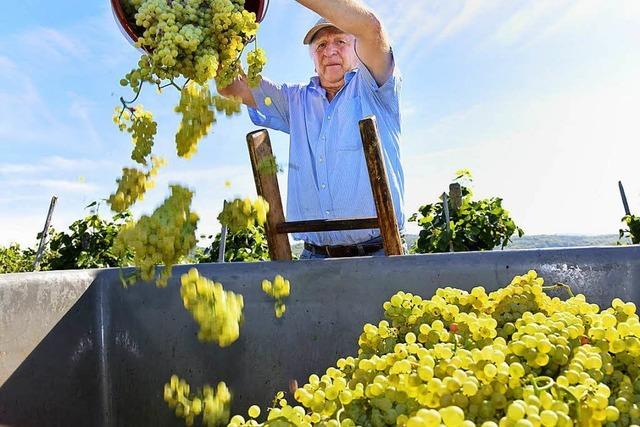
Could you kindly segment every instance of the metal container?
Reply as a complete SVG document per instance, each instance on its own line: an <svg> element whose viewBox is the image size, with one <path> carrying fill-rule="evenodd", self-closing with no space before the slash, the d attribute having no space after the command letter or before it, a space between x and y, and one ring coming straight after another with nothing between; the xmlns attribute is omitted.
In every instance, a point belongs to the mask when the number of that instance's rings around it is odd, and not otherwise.
<svg viewBox="0 0 640 427"><path fill-rule="evenodd" d="M163 385L173 373L186 378L195 387L225 381L234 394L233 413L243 413L250 404L266 405L278 390L286 391L291 378L303 384L312 372L322 373L341 356L355 355L359 335L365 322L378 322L382 317L382 303L400 289L429 298L438 287L451 286L468 289L481 283L490 291L511 282L512 277L534 268L548 282L570 283L575 293L584 293L589 300L606 307L615 296L640 304L640 246L506 251L387 257L251 263L200 264L200 273L245 296L245 320L239 340L224 350L213 344L200 343L196 338L197 326L183 306L179 294L179 276L191 266L177 266L167 289L157 289L151 284L141 283L126 289L120 284L118 269L69 271L0 275L0 426L164 426L181 425L162 399ZM292 290L283 319L275 319L272 300L259 287L263 278L271 278L280 273L291 281Z"/></svg>

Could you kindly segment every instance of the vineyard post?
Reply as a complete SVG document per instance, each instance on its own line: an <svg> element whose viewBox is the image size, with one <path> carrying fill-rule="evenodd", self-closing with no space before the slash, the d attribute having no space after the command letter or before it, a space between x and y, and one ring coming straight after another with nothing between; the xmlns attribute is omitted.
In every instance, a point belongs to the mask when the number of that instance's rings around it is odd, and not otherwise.
<svg viewBox="0 0 640 427"><path fill-rule="evenodd" d="M624 189L624 188L621 181L618 181L618 183L619 189L623 204L625 212L625 215L631 215L631 214Z"/></svg>
<svg viewBox="0 0 640 427"><path fill-rule="evenodd" d="M222 225L221 234L219 248L219 253L218 262L219 262L223 263L225 258L226 242L227 232L228 230L226 225L222 223L220 224ZM223 212L226 206L226 200L224 200L223 203Z"/></svg>
<svg viewBox="0 0 640 427"><path fill-rule="evenodd" d="M45 245L52 216L57 200L57 196L53 196L51 200L43 231L42 231L38 249L37 250L33 266L34 270L38 269L41 257L44 250Z"/></svg>
<svg viewBox="0 0 640 427"><path fill-rule="evenodd" d="M449 237L449 251L453 253L453 242L451 238L450 221L450 214L448 204L448 197L446 192L443 192L442 196L441 196L443 203L443 208L445 217L446 225L446 230L447 234Z"/></svg>

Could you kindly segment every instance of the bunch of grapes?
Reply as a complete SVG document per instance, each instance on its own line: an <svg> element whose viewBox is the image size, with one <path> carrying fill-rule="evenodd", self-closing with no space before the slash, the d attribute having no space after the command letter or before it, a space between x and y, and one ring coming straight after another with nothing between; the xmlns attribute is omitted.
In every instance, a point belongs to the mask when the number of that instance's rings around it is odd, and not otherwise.
<svg viewBox="0 0 640 427"><path fill-rule="evenodd" d="M264 198L260 196L253 202L248 198L242 199L237 198L230 202L225 203L223 210L218 216L218 220L229 228L229 230L235 233L248 228L254 225L264 225L269 208L268 204Z"/></svg>
<svg viewBox="0 0 640 427"><path fill-rule="evenodd" d="M156 264L164 264L163 269L156 279L156 286L165 287L171 275L173 265L189 254L196 244L195 232L199 218L190 208L193 194L189 189L176 185L171 185L171 194L150 216L144 215L136 222L131 222L125 225L116 238L114 245L115 253L121 253L128 248L134 251L134 265L138 267L143 280L149 281L156 277L155 268Z"/></svg>
<svg viewBox="0 0 640 427"><path fill-rule="evenodd" d="M143 109L142 105L137 105L129 109L122 110L117 107L113 119L121 131L125 130L131 134L132 140L134 147L131 156L132 160L144 165L147 165L147 158L151 153L152 148L157 130L157 124L153 119L152 113Z"/></svg>
<svg viewBox="0 0 640 427"><path fill-rule="evenodd" d="M203 85L212 78L218 78L218 84L221 88L227 85L239 74L238 59L247 42L256 34L258 27L255 14L244 10L244 2L228 0L190 0L169 2L162 0L124 0L124 8L130 22L135 22L141 34L135 45L145 50L137 68L127 75L124 83L131 86L134 90L144 81L169 80L182 77Z"/></svg>
<svg viewBox="0 0 640 427"><path fill-rule="evenodd" d="M198 416L202 415L202 425L212 427L227 424L230 414L231 394L224 382L218 383L215 390L210 385L205 385L202 389L194 393L186 380L180 378L176 375L172 375L168 383L164 384L164 399L178 418L184 418L186 426L192 426Z"/></svg>
<svg viewBox="0 0 640 427"><path fill-rule="evenodd" d="M266 63L266 54L263 48L257 48L247 53L248 72L247 77L247 81L250 87L256 87L260 84L261 78L261 73Z"/></svg>
<svg viewBox="0 0 640 427"><path fill-rule="evenodd" d="M218 112L224 112L226 116L231 116L237 114L241 112L241 102L240 98L232 97L226 97L215 95L212 100L215 107Z"/></svg>
<svg viewBox="0 0 640 427"><path fill-rule="evenodd" d="M274 279L273 283L267 279L263 280L261 286L263 291L268 295L275 299L274 309L276 318L281 318L286 310L284 299L290 295L290 281L285 279L280 275L276 275Z"/></svg>
<svg viewBox="0 0 640 427"><path fill-rule="evenodd" d="M262 425L328 426L473 427L524 427L625 426L640 425L640 321L634 304L615 299L609 309L601 310L579 294L564 300L547 296L545 291L555 286L546 286L534 271L529 271L498 291L488 293L480 286L468 292L452 288L439 289L430 299L400 291L384 304L386 319L376 325L366 324L360 337L358 356L341 358L321 376L314 374L294 394L298 407L283 401L270 410ZM257 416L246 422L237 415L230 420L234 427L255 423Z"/></svg>
<svg viewBox="0 0 640 427"><path fill-rule="evenodd" d="M237 340L239 336L240 326L243 320L242 310L243 306L243 296L229 291L225 291L220 283L216 283L200 275L196 269L192 267L187 274L182 275L180 292L184 306L192 315L200 327L198 334L198 339L207 342L215 342L221 347L227 347Z"/></svg>
<svg viewBox="0 0 640 427"><path fill-rule="evenodd" d="M206 135L215 119L214 114L210 107L212 104L212 98L208 86L201 86L191 81L182 89L179 104L175 107L175 111L182 114L181 121L176 137L177 154L181 157L190 158L197 150L197 143Z"/></svg>
<svg viewBox="0 0 640 427"><path fill-rule="evenodd" d="M136 202L143 199L144 195L147 191L155 186L155 182L152 178L156 175L159 168L166 164L163 158L152 157L152 166L147 172L132 168L123 168L123 173L122 177L117 179L118 186L116 192L110 195L107 201L113 211L118 212L122 212L126 210Z"/></svg>

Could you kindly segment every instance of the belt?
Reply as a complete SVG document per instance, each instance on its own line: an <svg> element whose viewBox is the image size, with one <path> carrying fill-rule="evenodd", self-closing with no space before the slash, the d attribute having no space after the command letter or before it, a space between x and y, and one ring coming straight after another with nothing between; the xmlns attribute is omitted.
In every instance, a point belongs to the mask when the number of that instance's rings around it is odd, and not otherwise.
<svg viewBox="0 0 640 427"><path fill-rule="evenodd" d="M367 255L378 251L383 248L383 243L366 243L351 245L320 246L305 242L303 247L314 254L319 254L326 255L330 257L351 257Z"/></svg>

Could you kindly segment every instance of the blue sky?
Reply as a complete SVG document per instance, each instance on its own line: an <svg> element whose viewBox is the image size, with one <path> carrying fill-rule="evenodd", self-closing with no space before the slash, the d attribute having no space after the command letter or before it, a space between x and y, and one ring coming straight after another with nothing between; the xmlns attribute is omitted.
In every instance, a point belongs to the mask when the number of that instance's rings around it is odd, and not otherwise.
<svg viewBox="0 0 640 427"><path fill-rule="evenodd" d="M420 205L435 200L459 168L468 167L474 172L477 196L501 196L517 223L529 234L577 233L582 234L617 233L623 212L616 184L622 179L633 211L640 215L640 3L636 0L540 0L536 1L404 0L370 0L367 4L377 11L391 36L399 67L404 77L402 97L403 127L402 152L406 181L406 210L409 215ZM36 232L41 231L52 194L59 198L52 224L60 230L87 213L84 207L92 201L108 197L123 166L131 164L129 139L112 124L111 115L120 95L128 95L117 82L136 63L137 53L120 34L111 14L108 1L63 0L54 4L43 0L26 0L7 4L0 19L0 175L0 245L14 241L34 246ZM157 187L133 210L137 214L152 211L167 194L170 181L186 184L196 190L195 207L201 216L201 233L212 233L220 229L215 219L225 197L255 195L244 135L254 129L245 112L231 119L221 118L190 161L175 157L173 137L179 121L173 110L178 94L170 91L159 95L149 86L139 100L156 115L160 127L155 150L169 159L169 166L161 170ZM258 37L269 58L265 73L274 81L306 82L314 71L301 39L316 17L292 0L273 0ZM286 163L288 137L273 130L272 139L278 160ZM415 233L415 225L408 223L407 230ZM286 176L281 175L281 188L285 188ZM224 186L224 180L232 181L231 189Z"/></svg>

